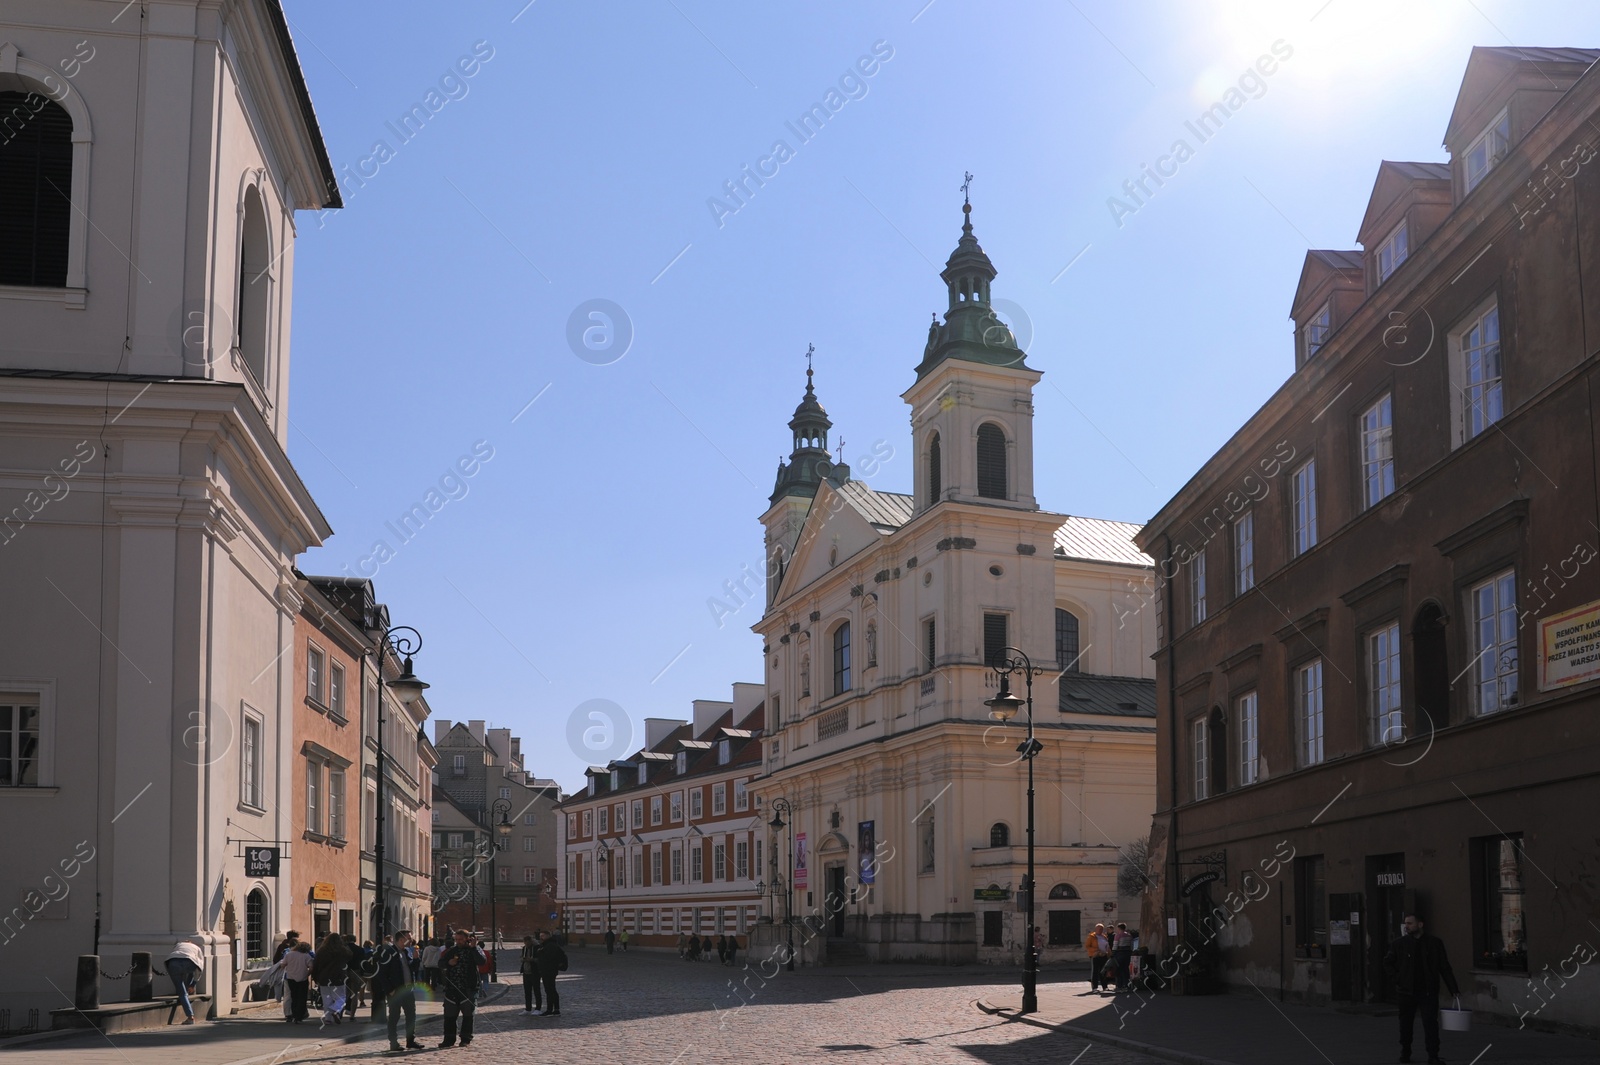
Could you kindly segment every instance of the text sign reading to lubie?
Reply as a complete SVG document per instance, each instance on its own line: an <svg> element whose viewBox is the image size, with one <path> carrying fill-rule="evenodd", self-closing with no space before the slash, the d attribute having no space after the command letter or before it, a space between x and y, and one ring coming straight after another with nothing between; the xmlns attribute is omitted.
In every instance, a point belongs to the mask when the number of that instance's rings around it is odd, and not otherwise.
<svg viewBox="0 0 1600 1065"><path fill-rule="evenodd" d="M246 877L274 878L279 875L280 851L275 847L262 847L246 846L244 856Z"/></svg>
<svg viewBox="0 0 1600 1065"><path fill-rule="evenodd" d="M1578 684L1600 677L1600 601L1594 601L1540 621L1539 634L1539 690L1547 690Z"/></svg>

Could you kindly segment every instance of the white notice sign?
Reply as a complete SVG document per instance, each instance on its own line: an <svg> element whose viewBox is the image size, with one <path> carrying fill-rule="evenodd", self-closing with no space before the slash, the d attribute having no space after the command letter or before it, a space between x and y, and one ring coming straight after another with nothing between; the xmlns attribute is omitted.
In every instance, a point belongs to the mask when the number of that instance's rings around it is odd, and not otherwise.
<svg viewBox="0 0 1600 1065"><path fill-rule="evenodd" d="M1595 601L1540 621L1539 636L1539 690L1548 690L1578 684L1600 677L1600 601Z"/></svg>

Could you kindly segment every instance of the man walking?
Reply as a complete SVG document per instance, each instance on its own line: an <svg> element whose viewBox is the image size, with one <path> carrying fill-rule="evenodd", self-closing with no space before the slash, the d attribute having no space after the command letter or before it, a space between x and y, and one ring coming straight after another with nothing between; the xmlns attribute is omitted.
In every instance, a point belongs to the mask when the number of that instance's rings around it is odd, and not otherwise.
<svg viewBox="0 0 1600 1065"><path fill-rule="evenodd" d="M444 1030L441 1048L456 1046L459 1022L460 1045L470 1045L473 1035L473 1022L480 981L479 968L486 960L475 946L471 946L469 932L458 929L454 935L454 944L440 956L440 971L443 990Z"/></svg>
<svg viewBox="0 0 1600 1065"><path fill-rule="evenodd" d="M542 1011L542 1006L537 958L539 947L533 935L526 935L519 962L519 970L522 978L525 1004L524 1012L530 1014Z"/></svg>
<svg viewBox="0 0 1600 1065"><path fill-rule="evenodd" d="M411 934L407 929L395 933L394 946L378 948L376 955L376 971L372 979L372 993L386 1003L389 1046L390 1052L401 1052L405 1049L424 1049L415 1037L416 1021L416 1000L414 983L417 977L416 968L411 945ZM404 1047L399 1043L397 1027L402 1010L406 1021L406 1042Z"/></svg>
<svg viewBox="0 0 1600 1065"><path fill-rule="evenodd" d="M1085 950L1091 962L1091 991L1098 991L1105 978L1105 967L1110 954L1109 943L1103 923L1097 923L1085 940Z"/></svg>
<svg viewBox="0 0 1600 1065"><path fill-rule="evenodd" d="M1123 921L1116 924L1116 931L1112 939L1112 960L1111 964L1116 991L1128 990L1129 986L1133 938Z"/></svg>
<svg viewBox="0 0 1600 1065"><path fill-rule="evenodd" d="M563 949L554 937L544 937L537 954L537 964L543 988L546 1007L542 1015L549 1016L560 1014L560 1000L557 988L557 974L568 969L568 959Z"/></svg>
<svg viewBox="0 0 1600 1065"><path fill-rule="evenodd" d="M1440 939L1425 932L1423 920L1417 914L1408 914L1404 920L1405 934L1389 946L1384 959L1385 968L1395 982L1400 1026L1401 1062L1410 1062L1415 1017L1420 1012L1428 1063L1441 1063L1439 1027L1439 986L1441 979L1453 995L1460 996L1459 986L1448 961L1444 945Z"/></svg>

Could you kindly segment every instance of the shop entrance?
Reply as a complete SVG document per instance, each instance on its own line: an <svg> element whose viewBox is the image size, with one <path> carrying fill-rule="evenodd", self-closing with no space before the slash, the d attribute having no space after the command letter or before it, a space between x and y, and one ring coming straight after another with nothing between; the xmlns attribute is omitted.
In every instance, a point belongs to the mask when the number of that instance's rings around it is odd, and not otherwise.
<svg viewBox="0 0 1600 1065"><path fill-rule="evenodd" d="M1366 959L1367 987L1370 993L1367 1000L1374 1002L1395 1002L1394 989L1383 964L1384 955L1389 945L1401 935L1401 927L1406 911L1415 907L1415 893L1407 886L1404 852L1366 857L1366 912L1363 916L1362 937Z"/></svg>
<svg viewBox="0 0 1600 1065"><path fill-rule="evenodd" d="M847 897L845 883L845 867L841 864L829 865L826 871L827 892L826 897L827 901L826 906L830 919L830 935L841 938L845 934Z"/></svg>

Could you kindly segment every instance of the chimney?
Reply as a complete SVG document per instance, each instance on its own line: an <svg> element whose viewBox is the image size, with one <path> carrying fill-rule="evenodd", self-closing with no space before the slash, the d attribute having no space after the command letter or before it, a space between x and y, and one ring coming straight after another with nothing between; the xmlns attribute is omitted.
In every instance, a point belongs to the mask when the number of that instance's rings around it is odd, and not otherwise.
<svg viewBox="0 0 1600 1065"><path fill-rule="evenodd" d="M479 719L477 720L469 720L467 723L471 736L481 745L487 745L485 731L486 721Z"/></svg>
<svg viewBox="0 0 1600 1065"><path fill-rule="evenodd" d="M660 743L673 731L687 723L681 720L664 718L645 718L645 742L644 746L648 749L653 749Z"/></svg>
<svg viewBox="0 0 1600 1065"><path fill-rule="evenodd" d="M733 711L732 727L742 727L744 720L761 704L765 697L765 686L759 683L735 682L733 686Z"/></svg>
<svg viewBox="0 0 1600 1065"><path fill-rule="evenodd" d="M440 745L449 732L452 726L452 722L448 719L436 718L434 721L434 742L435 746Z"/></svg>
<svg viewBox="0 0 1600 1065"><path fill-rule="evenodd" d="M717 720L732 709L733 703L715 700L693 700L693 731L695 739L707 739L706 733Z"/></svg>

